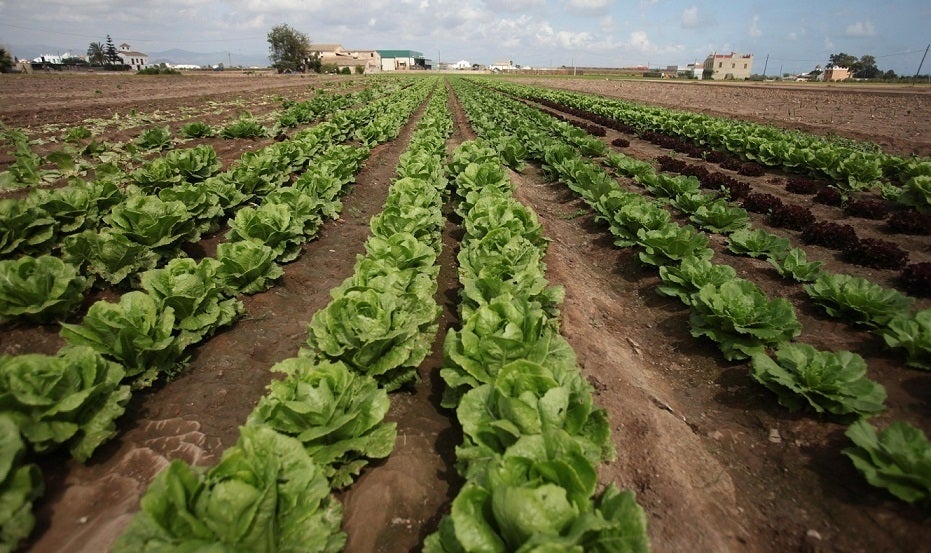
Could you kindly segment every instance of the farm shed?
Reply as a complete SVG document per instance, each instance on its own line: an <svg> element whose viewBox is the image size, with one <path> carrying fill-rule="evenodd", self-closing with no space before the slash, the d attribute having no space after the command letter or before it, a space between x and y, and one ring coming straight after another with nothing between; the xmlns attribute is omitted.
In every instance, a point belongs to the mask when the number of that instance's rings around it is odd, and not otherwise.
<svg viewBox="0 0 931 553"><path fill-rule="evenodd" d="M432 60L425 58L422 52L410 50L376 50L381 58L381 68L383 71L427 69L432 69Z"/></svg>

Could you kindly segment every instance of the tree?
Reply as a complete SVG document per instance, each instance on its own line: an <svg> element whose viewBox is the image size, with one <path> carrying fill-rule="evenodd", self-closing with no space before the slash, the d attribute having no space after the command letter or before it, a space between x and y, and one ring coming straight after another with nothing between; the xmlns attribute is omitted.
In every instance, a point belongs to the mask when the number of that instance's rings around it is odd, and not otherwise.
<svg viewBox="0 0 931 553"><path fill-rule="evenodd" d="M8 73L12 71L13 61L9 53L5 47L0 46L0 73Z"/></svg>
<svg viewBox="0 0 931 553"><path fill-rule="evenodd" d="M863 55L856 64L856 70L854 74L856 78L872 79L877 78L882 76L882 72L876 65L875 57L871 55Z"/></svg>
<svg viewBox="0 0 931 553"><path fill-rule="evenodd" d="M106 63L112 65L122 65L122 60L118 54L115 46L110 36L111 35L107 35L105 49L106 59Z"/></svg>
<svg viewBox="0 0 931 553"><path fill-rule="evenodd" d="M306 35L285 24L274 26L269 32L267 38L269 45L269 57L272 62L272 66L280 73L287 71L299 71L306 72L309 66L319 63L318 55L310 52L310 40Z"/></svg>
<svg viewBox="0 0 931 553"><path fill-rule="evenodd" d="M90 42L87 52L88 60L91 65L103 66L107 61L107 55L105 47L101 42Z"/></svg>
<svg viewBox="0 0 931 553"><path fill-rule="evenodd" d="M831 64L838 67L844 67L852 69L854 65L858 62L856 56L851 55L841 52L841 53L829 55L829 59Z"/></svg>

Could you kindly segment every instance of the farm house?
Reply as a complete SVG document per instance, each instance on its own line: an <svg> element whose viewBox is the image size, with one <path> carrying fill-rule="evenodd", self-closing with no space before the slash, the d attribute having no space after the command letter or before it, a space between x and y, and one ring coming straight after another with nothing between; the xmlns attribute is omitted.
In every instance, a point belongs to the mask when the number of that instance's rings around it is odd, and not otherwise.
<svg viewBox="0 0 931 553"><path fill-rule="evenodd" d="M431 69L432 60L425 58L422 52L410 50L376 50L381 57L381 67L383 71L389 71L420 70Z"/></svg>

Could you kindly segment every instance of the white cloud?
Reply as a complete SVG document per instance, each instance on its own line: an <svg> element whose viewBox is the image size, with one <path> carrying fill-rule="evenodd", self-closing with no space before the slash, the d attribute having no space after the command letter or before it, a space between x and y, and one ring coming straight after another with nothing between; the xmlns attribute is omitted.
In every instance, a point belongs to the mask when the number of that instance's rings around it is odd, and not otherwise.
<svg viewBox="0 0 931 553"><path fill-rule="evenodd" d="M786 35L786 39L791 41L795 41L799 38L797 33L793 31L794 32L790 32Z"/></svg>
<svg viewBox="0 0 931 553"><path fill-rule="evenodd" d="M754 15L748 28L748 32L749 36L754 37L761 37L763 34L759 27L759 15Z"/></svg>
<svg viewBox="0 0 931 553"><path fill-rule="evenodd" d="M870 37L875 36L876 32L874 24L869 20L864 21L858 21L846 27L845 36L857 38L862 37Z"/></svg>
<svg viewBox="0 0 931 553"><path fill-rule="evenodd" d="M715 17L699 9L697 5L693 5L686 8L682 11L680 22L682 28L691 29L704 28L716 25Z"/></svg>
<svg viewBox="0 0 931 553"><path fill-rule="evenodd" d="M587 14L592 15L605 13L613 6L614 0L566 0L566 6L569 11L584 15Z"/></svg>
<svg viewBox="0 0 931 553"><path fill-rule="evenodd" d="M538 8L546 4L545 0L484 0L484 5L489 9L493 11L508 12L521 12L533 8Z"/></svg>

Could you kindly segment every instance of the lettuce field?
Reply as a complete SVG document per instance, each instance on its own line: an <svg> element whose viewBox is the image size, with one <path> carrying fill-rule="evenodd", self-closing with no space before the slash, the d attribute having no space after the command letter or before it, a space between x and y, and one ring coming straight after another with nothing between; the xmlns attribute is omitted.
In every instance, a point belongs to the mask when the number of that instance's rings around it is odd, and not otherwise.
<svg viewBox="0 0 931 553"><path fill-rule="evenodd" d="M559 551L921 551L931 542L931 92L923 88L831 87L518 78L434 74L322 77L225 74L179 76L33 75L0 80L0 551L313 551L544 552Z"/></svg>

